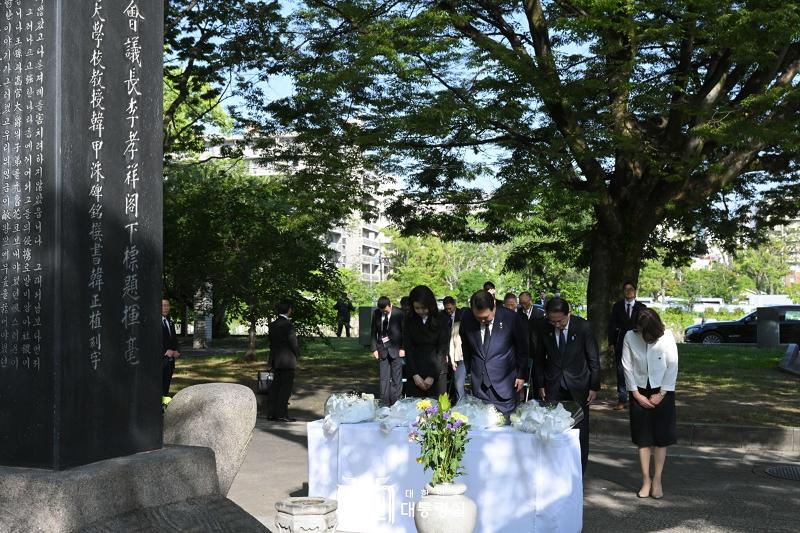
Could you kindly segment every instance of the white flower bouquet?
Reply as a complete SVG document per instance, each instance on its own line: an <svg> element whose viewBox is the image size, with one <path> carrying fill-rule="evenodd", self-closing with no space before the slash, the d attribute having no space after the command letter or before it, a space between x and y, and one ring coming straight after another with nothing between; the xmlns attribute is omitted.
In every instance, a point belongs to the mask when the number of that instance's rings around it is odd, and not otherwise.
<svg viewBox="0 0 800 533"><path fill-rule="evenodd" d="M417 405L419 398L405 398L398 401L390 407L382 407L378 409L375 417L377 422L379 422L381 431L387 434L391 432L394 427L410 426L413 422L415 422L420 414L420 410Z"/></svg>
<svg viewBox="0 0 800 533"><path fill-rule="evenodd" d="M457 402L451 411L459 413L468 419L471 428L484 429L503 426L505 425L505 417L497 410L495 406L473 396L466 395Z"/></svg>
<svg viewBox="0 0 800 533"><path fill-rule="evenodd" d="M323 423L323 429L326 433L331 434L336 432L340 424L347 423L357 423L371 421L375 419L376 411L374 396L365 394L358 395L353 393L334 393L327 400L325 406L325 415Z"/></svg>
<svg viewBox="0 0 800 533"><path fill-rule="evenodd" d="M511 416L511 425L519 431L538 434L542 439L550 439L555 435L562 433L572 428L577 421L560 403L553 406L543 405L534 400L520 405Z"/></svg>

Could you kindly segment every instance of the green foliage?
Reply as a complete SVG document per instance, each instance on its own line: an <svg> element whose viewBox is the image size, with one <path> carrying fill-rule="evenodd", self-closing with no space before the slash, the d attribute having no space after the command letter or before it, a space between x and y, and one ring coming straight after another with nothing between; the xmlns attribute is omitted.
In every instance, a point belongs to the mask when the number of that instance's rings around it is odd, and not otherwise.
<svg viewBox="0 0 800 533"><path fill-rule="evenodd" d="M429 470L433 472L431 484L452 483L455 478L466 473L461 463L465 452L465 445L469 442L468 433L470 427L467 418L459 413L451 411L451 405L447 394L442 394L439 398L437 403L433 403L429 400L425 399L417 403L417 407L422 411L417 421L417 430L410 433L409 437L420 443L420 455L417 459L418 463L423 464L425 471Z"/></svg>
<svg viewBox="0 0 800 533"><path fill-rule="evenodd" d="M241 95L252 91L254 83L266 81L280 70L284 51L285 21L280 12L280 3L276 1L229 0L224 2L213 0L171 0L166 3L164 27L165 37L165 58L164 73L165 95L164 120L164 152L168 159L174 155L196 152L202 149L205 143L204 136L210 133L220 133L231 125L228 118L224 117L222 104L236 94Z"/></svg>
<svg viewBox="0 0 800 533"><path fill-rule="evenodd" d="M334 297L342 291L338 271L328 258L328 248L319 236L325 233L325 220L301 214L305 206L297 204L290 181L279 177L268 178L248 176L240 166L220 162L201 165L189 163L171 165L165 184L165 275L168 291L180 294L192 293L201 283L211 282L215 295L225 301L233 315L251 324L274 316L274 305L282 298L290 298L294 307L293 318L301 332L310 332L333 313L325 297Z"/></svg>
<svg viewBox="0 0 800 533"><path fill-rule="evenodd" d="M400 175L408 184L388 211L406 233L472 242L514 242L531 253L509 256L532 283L560 278L562 272L589 269L589 311L597 329L603 331L609 305L625 278L637 280L641 262L661 250L669 267L705 248L705 235L718 239L730 251L738 245L763 239L764 229L798 213L800 178L797 155L800 144L800 100L796 64L800 56L800 9L796 2L671 1L631 2L402 1L340 0L308 3L296 11L290 26L305 39L285 64L295 78L295 96L268 106L280 128L296 132L304 141L322 137L332 149L315 163L339 172L342 145L350 147L350 161L379 175Z"/></svg>
<svg viewBox="0 0 800 533"><path fill-rule="evenodd" d="M339 276L345 293L349 295L353 304L355 307L364 306L375 306L378 297L374 288L368 283L362 280L359 272L349 268L339 268Z"/></svg>
<svg viewBox="0 0 800 533"><path fill-rule="evenodd" d="M787 256L786 243L773 238L757 248L749 248L744 250L736 256L735 268L740 275L748 277L753 283L756 289L767 294L777 294L784 285L784 278L790 272L786 260Z"/></svg>

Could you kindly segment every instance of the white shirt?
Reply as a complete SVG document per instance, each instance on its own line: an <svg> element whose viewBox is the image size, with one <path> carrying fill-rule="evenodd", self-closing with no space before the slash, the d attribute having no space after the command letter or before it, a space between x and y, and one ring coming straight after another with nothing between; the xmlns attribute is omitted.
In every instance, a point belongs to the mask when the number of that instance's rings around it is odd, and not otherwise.
<svg viewBox="0 0 800 533"><path fill-rule="evenodd" d="M287 320L289 320L289 317L287 315L283 314L279 314L279 317L282 317L286 319Z"/></svg>
<svg viewBox="0 0 800 533"><path fill-rule="evenodd" d="M480 328L481 342L483 343L484 341L485 331L486 325L484 324L480 324L479 322ZM493 328L493 321L488 324L489 328L489 332L490 336L491 336Z"/></svg>
<svg viewBox="0 0 800 533"><path fill-rule="evenodd" d="M523 307L523 311L529 320L533 309L533 305L526 310Z"/></svg>
<svg viewBox="0 0 800 533"><path fill-rule="evenodd" d="M675 390L678 368L678 352L676 343L671 332L667 329L663 336L654 343L650 344L646 343L640 334L633 330L625 334L621 359L625 374L626 388L630 391L634 391L638 388L646 388L648 380L652 388L660 387L663 392Z"/></svg>
<svg viewBox="0 0 800 533"><path fill-rule="evenodd" d="M634 300L625 300L625 313L628 318L632 315L634 306L635 306L636 300L637 299L632 299Z"/></svg>
<svg viewBox="0 0 800 533"><path fill-rule="evenodd" d="M554 331L556 344L560 349L561 330L558 329L560 328L554 327ZM569 335L569 333L568 335L569 327L569 321L564 329L563 328L564 336L567 340Z"/></svg>

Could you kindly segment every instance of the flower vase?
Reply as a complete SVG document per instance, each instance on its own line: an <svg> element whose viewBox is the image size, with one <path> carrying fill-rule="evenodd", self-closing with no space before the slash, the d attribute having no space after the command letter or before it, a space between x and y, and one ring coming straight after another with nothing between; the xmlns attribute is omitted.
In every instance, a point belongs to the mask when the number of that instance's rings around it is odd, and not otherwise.
<svg viewBox="0 0 800 533"><path fill-rule="evenodd" d="M477 519L477 507L474 501L465 495L466 485L461 483L444 483L436 485L426 485L426 494L415 504L414 519L418 533L472 533L476 527Z"/></svg>

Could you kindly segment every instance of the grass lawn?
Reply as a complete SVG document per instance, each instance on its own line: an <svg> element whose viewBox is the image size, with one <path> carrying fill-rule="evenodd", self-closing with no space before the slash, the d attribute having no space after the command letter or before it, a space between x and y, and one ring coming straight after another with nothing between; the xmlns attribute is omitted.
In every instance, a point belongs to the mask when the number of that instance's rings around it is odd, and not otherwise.
<svg viewBox="0 0 800 533"><path fill-rule="evenodd" d="M800 403L797 396L800 389L800 378L779 371L775 368L783 355L784 349L734 346L712 346L680 344L680 352L677 401L680 421L774 426L779 425L800 427ZM331 392L349 390L378 393L378 365L366 349L359 346L355 338L306 339L301 348L302 352L291 409L303 411L310 417L320 416L325 399ZM214 342L215 347L239 350L234 354L184 357L178 361L172 385L173 393L189 385L215 381L240 383L254 388L257 369L263 368L267 358L266 339L259 338L258 360L254 362L241 361L247 342L246 338L235 337ZM615 402L615 379L611 377L603 385L600 400L610 404ZM628 413L618 413L626 418Z"/></svg>

